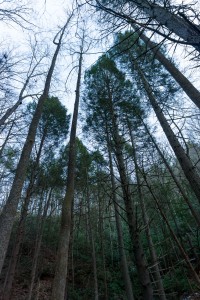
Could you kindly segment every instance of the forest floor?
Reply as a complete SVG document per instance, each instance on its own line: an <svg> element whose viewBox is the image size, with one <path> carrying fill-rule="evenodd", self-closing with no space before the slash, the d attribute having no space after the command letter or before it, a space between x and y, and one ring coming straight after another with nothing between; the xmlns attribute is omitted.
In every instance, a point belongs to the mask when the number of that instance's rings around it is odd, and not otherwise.
<svg viewBox="0 0 200 300"><path fill-rule="evenodd" d="M40 257L39 268L42 271L37 274L39 278L35 285L34 296L32 299L37 300L46 300L50 299L51 294L51 290L53 279L53 272L55 264L55 253L46 247L41 250L42 257ZM26 300L28 295L30 280L30 276L32 265L32 255L30 249L22 252L21 259L18 265L17 272L13 289L12 295L10 300ZM91 274L90 266L91 265L79 258L76 260L75 277L75 284L74 289L78 297L74 295L71 299L69 298L68 300L89 300L94 298L92 294L93 286ZM166 300L200 300L200 292L195 292L191 293L185 293L180 297L178 296ZM7 260L2 277L0 280L0 300L4 300L2 296L3 284L8 264L8 257ZM121 296L116 296L110 300L126 300ZM92 290L90 296L88 296L86 289ZM69 283L72 287L72 279L70 274L69 279ZM104 300L101 296L98 300Z"/></svg>
<svg viewBox="0 0 200 300"><path fill-rule="evenodd" d="M35 299L40 300L49 300L50 298L51 292L52 278L43 278L38 282L37 291L35 295ZM16 283L14 287L11 300L26 300L27 298L28 291L28 287L24 286L21 284ZM185 294L179 299L182 300L200 300L200 293L198 292L191 294ZM0 296L0 300L2 300L4 299ZM121 300L121 298L119 299L115 299L116 300ZM0 295L1 295L1 289L0 291ZM83 298L83 300L87 300L85 299ZM113 300L113 299L109 299L109 300ZM86 299L89 300L91 299Z"/></svg>

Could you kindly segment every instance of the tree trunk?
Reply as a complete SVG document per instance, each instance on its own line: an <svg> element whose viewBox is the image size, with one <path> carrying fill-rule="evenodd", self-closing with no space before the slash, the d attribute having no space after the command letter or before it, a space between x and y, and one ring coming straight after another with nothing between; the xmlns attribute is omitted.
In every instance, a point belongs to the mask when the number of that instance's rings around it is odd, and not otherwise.
<svg viewBox="0 0 200 300"><path fill-rule="evenodd" d="M151 41L141 32L138 32L139 36L146 44L154 54L156 59L161 63L172 76L180 86L187 95L193 102L199 109L200 107L200 93L193 85L183 74L170 60L165 57L159 49L160 46L155 43ZM135 28L134 24L132 28Z"/></svg>
<svg viewBox="0 0 200 300"><path fill-rule="evenodd" d="M10 298L13 282L15 274L15 271L18 259L20 249L23 238L23 237L25 226L26 219L28 211L28 208L33 190L36 174L42 150L46 136L47 132L47 128L44 128L44 132L42 137L37 155L32 172L29 184L26 192L26 196L24 202L21 213L21 217L19 223L16 235L16 239L15 244L13 248L12 254L9 265L4 285L4 300L9 300Z"/></svg>
<svg viewBox="0 0 200 300"><path fill-rule="evenodd" d="M109 157L110 172L111 178L112 194L112 198L114 206L115 212L115 216L117 232L119 251L120 257L122 270L122 274L125 287L126 295L128 300L134 300L132 285L129 273L128 267L127 260L124 248L123 233L121 223L117 201L116 192L116 183L115 185L113 166L112 157L110 149L110 144L108 140L108 134L107 136L107 145Z"/></svg>
<svg viewBox="0 0 200 300"><path fill-rule="evenodd" d="M127 4L137 7L138 9L148 17L157 21L158 24L166 27L171 32L175 34L184 41L185 44L192 45L200 53L200 31L199 27L190 21L183 13L179 12L179 15L175 14L165 7L162 7L147 0L135 0L133 1L128 1ZM129 24L133 24L138 23L137 17L136 15L135 20L129 15L122 12L118 12L111 8L105 6L101 4L99 0L96 0L98 8L102 9L110 14L127 21ZM151 30L156 32L167 38L169 37L169 34L165 34L155 28L156 27L150 26ZM140 26L147 27L148 29L148 19L147 22L140 23ZM174 41L178 41L180 40L171 39Z"/></svg>
<svg viewBox="0 0 200 300"><path fill-rule="evenodd" d="M199 227L200 225L200 218L195 209L192 205L184 190L176 177L172 169L167 161L164 156L162 152L156 142L149 130L146 124L142 121L146 131L151 139L155 147L163 161L170 174L171 175L173 180L182 196L189 208L198 225Z"/></svg>
<svg viewBox="0 0 200 300"><path fill-rule="evenodd" d="M11 295L12 288L17 264L21 245L23 239L25 223L28 211L28 204L29 206L32 190L32 185L29 183L23 205L21 213L21 215L16 234L16 240L13 249L6 277L4 285L4 289L3 300L9 300Z"/></svg>
<svg viewBox="0 0 200 300"><path fill-rule="evenodd" d="M131 126L129 120L127 120L127 122L129 130L133 152L133 159L134 161L136 178L137 182L138 194L142 210L143 219L146 230L146 234L149 247L150 255L151 257L152 267L155 273L157 292L160 300L166 300L166 297L163 285L161 274L160 275L159 263L157 255L153 241L151 236L151 232L149 222L150 224L149 219L146 208L142 192L141 183L140 179L139 172L140 171L137 159L137 155L132 131Z"/></svg>
<svg viewBox="0 0 200 300"><path fill-rule="evenodd" d="M75 166L76 158L76 133L78 114L79 103L80 93L81 75L82 63L83 40L82 38L81 52L80 50L79 66L77 82L76 89L76 94L72 124L70 136L69 149L68 172L67 176L66 193L64 199L62 208L61 225L59 238L59 242L57 254L56 268L51 299L54 300L64 300L65 296L66 280L68 268L68 259L69 245L71 226L71 210L73 201L74 193Z"/></svg>
<svg viewBox="0 0 200 300"><path fill-rule="evenodd" d="M74 219L74 213L73 215L74 207L74 197L72 201L71 212L71 230L70 235L69 248L68 253L69 251L69 255L68 259L70 259L70 252L71 254L71 258L72 280L72 288L74 291L74 286L75 282L74 281L75 277L74 270L74 259L73 255L74 251L74 226L75 228ZM68 287L69 277L69 270L70 268L68 266L66 282L66 287L67 287ZM66 288L65 289L65 300L68 300L68 292L67 288ZM79 230L79 225L77 230L78 232ZM77 238L78 240L78 237Z"/></svg>
<svg viewBox="0 0 200 300"><path fill-rule="evenodd" d="M159 5L155 4L150 4L148 0L134 0L134 6L135 4L138 8L138 9L143 11L144 13L158 22L158 24L163 25L169 29L169 31L174 33L190 45L194 46L195 49L200 52L200 31L198 27L187 19L186 21L184 18L174 14L168 9Z"/></svg>
<svg viewBox="0 0 200 300"><path fill-rule="evenodd" d="M92 230L91 221L90 210L89 195L87 195L87 210L88 208L87 215L87 220L89 232L89 237L90 243L92 250L92 259L93 267L94 285L94 299L97 300L99 299L98 289L98 285L97 268L96 253L94 239Z"/></svg>
<svg viewBox="0 0 200 300"><path fill-rule="evenodd" d="M41 217L40 214L38 220L40 225L39 226L36 239L36 244L34 252L32 268L31 273L31 280L28 295L27 300L31 300L32 298L32 294L34 286L37 269L38 263L39 254L41 246L42 239L45 222L51 198L52 190L53 189L50 189L47 200L46 201L44 209L43 214ZM41 199L41 204L43 201L43 199Z"/></svg>
<svg viewBox="0 0 200 300"><path fill-rule="evenodd" d="M61 46L62 38L64 34L66 28L72 16L72 13L61 32L60 38L55 51L46 79L43 93L39 99L37 107L30 125L26 140L24 145L18 165L9 196L1 214L0 219L0 241L1 239L0 248L0 274L2 269L8 245L12 228L14 222L21 193L26 176L26 172L33 145L35 140L36 133L38 125L42 112L43 106L45 101L48 96L49 91L52 77L56 62L59 51Z"/></svg>
<svg viewBox="0 0 200 300"><path fill-rule="evenodd" d="M103 210L102 206L103 200L100 196L99 184L97 188L98 189L98 193L97 197L99 206L99 222L98 220L99 226L99 233L101 249L102 262L103 266L104 278L104 299L107 300L108 300L108 295L107 278L106 265L105 256L104 239L103 240L104 225Z"/></svg>
<svg viewBox="0 0 200 300"><path fill-rule="evenodd" d="M114 145L114 149L117 161L121 184L126 211L129 228L129 230L133 245L133 253L135 258L135 262L138 274L140 284L141 284L143 296L143 299L149 299L147 300L153 299L153 290L151 284L148 268L147 268L144 254L140 240L139 231L137 227L137 223L134 211L133 210L131 193L130 189L130 185L127 177L123 157L123 152L121 140L118 131L116 116L112 110L113 139ZM109 98L112 99L112 97Z"/></svg>
<svg viewBox="0 0 200 300"><path fill-rule="evenodd" d="M200 203L200 178L198 174L195 169L195 168L190 159L186 154L184 150L175 135L167 121L162 111L162 110L157 102L151 87L146 79L144 74L140 68L139 67L136 61L133 61L133 63L137 72L140 77L142 83L152 106L156 115L165 134L172 148L187 179L190 184L190 185L198 200Z"/></svg>
<svg viewBox="0 0 200 300"><path fill-rule="evenodd" d="M151 187L148 182L148 181L144 172L143 171L143 176L147 186L156 204L161 215L169 230L172 237L175 241L179 249L179 250L183 257L188 267L189 268L194 279L198 284L200 287L200 279L194 268L191 263L189 258L187 254L183 248L176 235L170 225L168 220L159 203L159 202L154 194L154 193Z"/></svg>

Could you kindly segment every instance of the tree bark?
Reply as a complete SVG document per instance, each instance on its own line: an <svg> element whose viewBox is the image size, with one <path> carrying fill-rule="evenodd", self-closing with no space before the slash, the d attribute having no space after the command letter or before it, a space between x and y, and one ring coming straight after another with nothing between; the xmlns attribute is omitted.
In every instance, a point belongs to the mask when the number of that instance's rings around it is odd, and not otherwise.
<svg viewBox="0 0 200 300"><path fill-rule="evenodd" d="M195 220L199 227L200 225L200 218L198 214L190 201L190 200L186 194L184 190L176 177L173 171L163 154L156 142L149 130L146 124L142 121L146 131L151 139L155 147L163 161L171 176L178 189L182 196L189 208L192 214L195 219Z"/></svg>
<svg viewBox="0 0 200 300"><path fill-rule="evenodd" d="M30 202L31 195L33 186L29 183L23 205L20 219L16 234L16 240L13 249L6 277L4 285L4 289L3 300L9 300L10 298L13 284L15 273L16 268L20 250L21 244L23 239L25 223L28 211L28 206Z"/></svg>
<svg viewBox="0 0 200 300"><path fill-rule="evenodd" d="M125 287L126 295L128 300L134 300L133 290L132 289L132 285L129 273L127 260L124 248L123 234L120 217L119 214L119 210L117 202L116 191L116 183L115 185L113 166L112 157L110 149L110 144L108 140L108 134L107 137L107 145L109 157L109 162L111 179L112 193L112 198L114 206L115 212L115 216L117 232L119 250L121 266L122 266L122 274Z"/></svg>
<svg viewBox="0 0 200 300"><path fill-rule="evenodd" d="M134 0L134 5L135 5L142 11L151 18L155 19L158 23L158 24L163 25L169 29L169 31L174 33L190 45L194 46L195 49L200 52L200 31L198 27L194 24L188 20L185 20L184 18L174 14L166 8L156 4L149 3L149 1L145 0Z"/></svg>
<svg viewBox="0 0 200 300"><path fill-rule="evenodd" d="M173 150L186 177L191 187L199 202L200 202L200 178L198 174L195 169L195 168L190 159L186 154L184 150L175 135L167 121L162 111L162 110L157 102L152 89L145 77L144 73L143 72L139 67L136 61L134 59L133 63L138 74L140 78L145 90L148 97L156 115L165 134Z"/></svg>
<svg viewBox="0 0 200 300"><path fill-rule="evenodd" d="M41 246L43 233L44 229L45 222L51 198L52 193L52 189L50 189L47 200L46 201L43 213L40 217L40 214L38 220L40 225L39 226L36 239L36 244L34 254L32 267L31 274L31 280L30 284L29 289L27 300L31 300L34 286L38 263L39 254ZM41 202L43 202L43 199L41 199Z"/></svg>
<svg viewBox="0 0 200 300"><path fill-rule="evenodd" d="M89 195L87 195L87 218L89 233L89 237L90 243L92 250L92 260L93 266L94 284L94 299L97 300L99 299L98 285L97 268L96 254L95 245L92 229L91 222L90 210Z"/></svg>
<svg viewBox="0 0 200 300"><path fill-rule="evenodd" d="M24 145L18 165L9 196L1 214L0 219L0 241L1 239L0 248L0 274L2 269L8 245L12 228L14 222L21 193L26 176L26 172L33 145L35 140L36 133L39 121L41 116L44 103L48 96L49 91L52 77L56 62L59 51L61 46L62 38L64 34L66 28L73 14L71 14L61 32L60 38L58 43L56 43L57 46L49 69L45 83L44 89L42 94L38 101L36 109L28 131L27 137Z"/></svg>
<svg viewBox="0 0 200 300"><path fill-rule="evenodd" d="M167 58L162 53L159 49L160 46L153 42L148 39L143 33L139 31L138 34L141 39L145 42L148 48L154 53L155 57L166 69L172 76L180 86L187 95L193 102L199 109L200 107L200 93L194 86L184 75L181 71L179 71L177 67ZM135 25L131 26L135 29Z"/></svg>
<svg viewBox="0 0 200 300"><path fill-rule="evenodd" d="M157 292L160 300L166 300L166 296L159 267L159 262L155 248L151 235L151 231L149 223L150 223L146 208L146 206L144 200L141 186L141 182L139 174L139 170L140 171L137 159L137 155L134 140L132 131L131 126L129 120L127 120L132 147L133 151L133 157L135 169L136 178L137 182L138 194L142 210L143 219L146 230L146 234L150 253L152 265L152 267L155 273Z"/></svg>
<svg viewBox="0 0 200 300"><path fill-rule="evenodd" d="M47 132L47 128L45 127L44 129L36 159L34 163L34 164L31 176L26 193L21 213L21 215L16 235L16 240L13 249L12 254L9 265L4 285L4 300L9 300L10 298L13 283L14 279L15 271L17 263L24 232L26 219L28 211L28 208L33 190L37 169L39 165L40 158L42 150L45 140Z"/></svg>
<svg viewBox="0 0 200 300"><path fill-rule="evenodd" d="M77 82L76 87L76 95L75 100L73 117L69 145L69 149L68 172L67 177L66 192L63 203L62 209L61 224L58 249L57 253L56 268L51 299L54 300L64 300L65 296L66 281L68 266L68 257L70 236L71 226L71 210L73 201L74 193L75 166L76 158L76 133L78 114L79 103L80 95L81 75L82 63L83 49L83 45L84 39L82 39L81 51L80 52L79 65Z"/></svg>
<svg viewBox="0 0 200 300"><path fill-rule="evenodd" d="M105 256L105 252L103 236L104 228L104 222L102 205L103 199L100 198L99 184L98 187L98 193L97 197L99 206L99 233L101 248L101 252L103 268L104 276L104 299L107 300L108 300L108 293L107 278L106 265Z"/></svg>
<svg viewBox="0 0 200 300"><path fill-rule="evenodd" d="M143 171L143 176L149 190L153 198L154 199L160 213L169 230L171 235L175 241L177 245L179 250L183 257L187 265L190 270L193 277L200 287L200 279L193 266L190 261L190 260L188 256L178 239L176 235L171 227L169 222L159 203L159 202L154 193L151 187L148 182L148 181L144 172Z"/></svg>
<svg viewBox="0 0 200 300"><path fill-rule="evenodd" d="M129 228L129 230L133 245L133 253L135 258L135 262L138 274L140 284L141 284L143 296L143 299L149 299L147 300L153 299L153 290L151 284L148 268L145 261L145 258L140 239L140 236L135 215L132 204L132 199L131 195L130 186L126 173L123 157L123 151L120 137L118 131L116 116L113 109L111 107L112 111L113 138L114 144L114 148L115 154L117 161L121 184L126 211ZM112 97L110 95L110 101L112 101Z"/></svg>
<svg viewBox="0 0 200 300"><path fill-rule="evenodd" d="M199 27L190 21L183 13L179 13L179 15L175 14L168 9L157 4L151 3L147 0L135 0L133 1L128 1L128 4L136 7L149 18L156 20L159 25L162 25L168 28L169 32L175 33L179 37L183 40L185 44L192 45L200 53L200 31ZM111 8L105 6L98 0L96 0L97 6L101 9L117 17L127 21L130 24L135 24L139 23L139 25L148 28L148 23L146 22L142 23L137 21L137 15L134 20L130 15L119 12ZM157 30L152 26L149 30L155 31L165 37L169 39L169 35L165 34ZM180 40L171 39L177 42Z"/></svg>

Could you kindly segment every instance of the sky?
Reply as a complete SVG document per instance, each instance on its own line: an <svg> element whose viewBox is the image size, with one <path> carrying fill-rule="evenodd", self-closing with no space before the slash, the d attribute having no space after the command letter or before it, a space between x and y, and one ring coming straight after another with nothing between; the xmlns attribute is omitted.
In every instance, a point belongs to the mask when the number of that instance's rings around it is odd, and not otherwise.
<svg viewBox="0 0 200 300"><path fill-rule="evenodd" d="M29 21L37 25L35 27L27 25L34 30L25 30L14 23L9 22L7 23L2 23L0 40L1 46L7 49L7 47L14 50L18 56L19 52L22 56L25 51L29 51L29 44L31 39L32 43L36 40L45 49L45 46L50 54L49 57L51 58L55 48L52 42L55 35L64 24L67 18L67 11L71 10L70 1L56 0L48 0L44 1L34 0L29 1L29 7L33 8L33 13L30 14ZM55 71L56 80L54 80L51 89L51 93L56 94L64 105L68 108L71 114L73 110L75 85L76 85L76 75L75 68L66 84L66 82L68 75L77 64L78 59L78 55L73 53L79 51L79 41L76 35L75 19L73 25L70 29L70 32L64 41L63 48L59 57L57 67ZM88 50L95 54L85 55L84 60L84 69L87 68L95 62L99 55L94 53L102 50L92 48L92 49ZM50 58L48 63L46 61L46 69L48 69L48 64L50 64ZM90 33L95 34L92 29L90 24Z"/></svg>
<svg viewBox="0 0 200 300"><path fill-rule="evenodd" d="M33 42L36 38L41 45L41 51L48 51L51 57L55 48L52 41L59 28L65 23L67 12L71 7L71 0L23 0L19 2L22 3L29 2L29 7L33 9L33 13L30 14L29 20L36 25L32 30L25 30L14 23L1 23L1 30L0 43L6 47L14 48L16 53L21 54L29 49L29 40ZM75 24L70 28L70 32L65 40L62 52L62 60L61 55L58 61L58 65L55 71L55 79L52 85L51 93L59 97L61 101L68 109L72 114L75 95L76 75L77 75L74 71L70 73L77 63L78 58L77 54L72 53L77 50L78 39L76 37L76 28ZM180 68L194 83L197 87L200 86L197 74L199 73L197 69L189 70L193 63L185 56L183 48L178 46L174 53L172 48L169 55L173 54L174 60L180 64ZM97 46L90 49L89 52L95 54L86 54L84 58L84 69L86 69L96 61L101 52L109 48L110 44L108 41L102 47L101 43ZM90 32L90 36L97 37L98 33L95 23L90 18L90 21L86 20L86 25ZM46 60L44 68L48 69L48 66L51 60ZM70 78L66 81L69 73L71 74ZM18 1L15 2L19 5Z"/></svg>

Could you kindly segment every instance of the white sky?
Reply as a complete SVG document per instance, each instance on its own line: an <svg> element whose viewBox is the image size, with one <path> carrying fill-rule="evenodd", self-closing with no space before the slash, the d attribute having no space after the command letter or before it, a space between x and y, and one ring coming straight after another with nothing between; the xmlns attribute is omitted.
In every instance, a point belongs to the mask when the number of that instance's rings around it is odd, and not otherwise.
<svg viewBox="0 0 200 300"><path fill-rule="evenodd" d="M37 27L32 27L33 31L24 30L14 23L9 22L7 23L1 23L0 45L2 50L2 45L6 50L9 46L10 49L14 48L16 53L24 54L22 53L27 50L28 40L34 41L36 36L37 41L44 44L44 47L48 48L51 53L50 58L51 58L56 46L52 44L53 38L60 28L65 24L67 17L67 11L71 10L70 1L56 0L48 0L46 1L36 0L29 1L29 6L35 11L30 16L29 21L35 24ZM59 98L64 105L68 108L70 113L72 113L73 109L75 85L76 85L76 73L73 71L70 78L67 83L68 92L65 91L65 82L71 69L77 64L78 54L70 55L73 49L78 52L79 48L78 40L75 36L76 32L76 27L75 24L70 30L70 34L65 38L63 48L58 60L58 65L54 73L60 83L54 81L51 87L51 93ZM84 59L84 68L88 68L97 59L99 54L94 54L92 55L86 55ZM91 49L92 53L96 51L95 49ZM45 66L47 71L49 64ZM90 28L91 31L94 28ZM40 49L44 51L46 49Z"/></svg>
<svg viewBox="0 0 200 300"><path fill-rule="evenodd" d="M71 0L29 0L29 6L35 11L31 16L30 21L37 25L33 30L38 33L36 38L42 43L43 41L46 48L48 44L53 53L55 48L52 42L53 37L58 30L58 27L64 25L66 18L66 13L67 9L70 9ZM71 29L71 34L66 38L62 53L63 59L58 61L59 68L57 68L55 74L63 82L54 83L51 90L53 94L57 96L68 109L72 114L74 99L74 93L76 81L76 73L72 73L69 85L67 87L72 91L68 94L64 89L64 83L71 69L76 64L77 56L73 55L69 55L69 49L77 39L75 39L75 26ZM16 52L24 52L28 43L28 36L34 36L33 32L21 29L20 27L13 23L6 24L1 22L1 32L0 41L2 46L2 40L5 47L16 48ZM181 46L174 54L175 59L181 63L179 68L185 69L186 74L192 73L193 77L191 77L194 82L197 77L197 69L189 72L189 67L193 64L184 57ZM86 68L96 61L100 54L86 55L84 61L84 67ZM95 29L94 24L90 21L89 26L92 33L95 37ZM100 49L91 49L92 53ZM21 4L27 0L20 1ZM198 86L198 81L196 81L196 85ZM106 49L106 44L103 48ZM48 70L48 65L46 67Z"/></svg>

